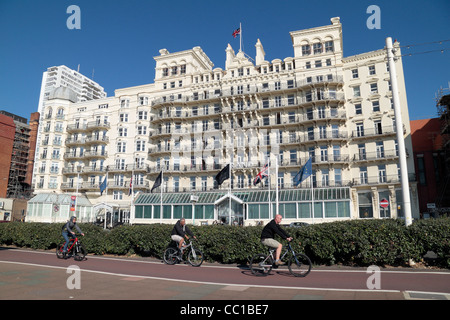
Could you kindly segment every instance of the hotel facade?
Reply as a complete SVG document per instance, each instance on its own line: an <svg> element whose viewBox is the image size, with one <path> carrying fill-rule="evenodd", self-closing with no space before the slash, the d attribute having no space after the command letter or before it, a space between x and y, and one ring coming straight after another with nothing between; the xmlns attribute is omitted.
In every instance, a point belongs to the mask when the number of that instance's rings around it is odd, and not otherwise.
<svg viewBox="0 0 450 320"><path fill-rule="evenodd" d="M37 142L42 150L35 164L35 197L29 202L27 221L64 221L75 212L81 221L93 221L99 217L107 217L107 223L173 223L182 216L194 224L221 222L232 224L251 225L268 221L278 212L284 216L284 223L299 221L314 223L347 219L403 217L403 209L396 128L386 51L382 49L347 57L343 56L342 27L339 18L331 18L331 25L290 32L295 56L266 62L264 49L260 39L255 43L256 55L253 59L241 51L235 52L229 44L225 51L225 69L217 68L200 47L173 53L163 48L155 58L156 63L154 83L116 90L113 96L78 103L69 90L54 90L44 104L43 113L49 116L40 124L47 128L48 138ZM394 43L405 143L408 155L412 153L409 119L399 43ZM418 218L419 214L413 159L409 155L407 159L413 219ZM312 175L296 187L292 180L309 158L312 162ZM214 178L227 164L231 164L231 178L218 185ZM269 177L254 186L253 181L267 162ZM161 173L163 183L151 192L152 187ZM387 208L380 207L381 200L388 200Z"/></svg>

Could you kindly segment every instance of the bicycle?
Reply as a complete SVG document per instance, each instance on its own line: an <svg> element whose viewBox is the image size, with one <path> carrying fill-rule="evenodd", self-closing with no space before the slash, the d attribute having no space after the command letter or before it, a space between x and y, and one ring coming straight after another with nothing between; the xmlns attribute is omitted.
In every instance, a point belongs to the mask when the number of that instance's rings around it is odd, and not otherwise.
<svg viewBox="0 0 450 320"><path fill-rule="evenodd" d="M183 256L186 251L189 247L187 260L189 264L195 267L199 267L203 263L204 257L203 253L198 249L194 247L192 239L188 239L189 243L182 248L180 252L177 246L169 245L169 247L165 250L163 258L165 263L169 265L174 265L175 263L184 261ZM175 243L174 241L170 244Z"/></svg>
<svg viewBox="0 0 450 320"><path fill-rule="evenodd" d="M311 261L308 256L302 253L295 253L292 247L290 241L284 253L280 258L281 261L290 251L291 255L289 258L287 263L289 271L293 276L298 277L306 277L310 273L311 269ZM253 274L259 276L267 276L271 271L274 266L275 259L274 257L274 253L277 249L269 249L269 254L258 253L253 256L250 262L250 269Z"/></svg>
<svg viewBox="0 0 450 320"><path fill-rule="evenodd" d="M69 244L67 250L67 254L68 256L70 252L71 253L76 261L80 261L84 260L86 255L87 255L87 251L82 244L78 238L79 237L75 237L75 239L73 238L69 239ZM56 253L57 258L62 259L64 258L63 249L64 249L65 241L64 242L58 245L57 244Z"/></svg>

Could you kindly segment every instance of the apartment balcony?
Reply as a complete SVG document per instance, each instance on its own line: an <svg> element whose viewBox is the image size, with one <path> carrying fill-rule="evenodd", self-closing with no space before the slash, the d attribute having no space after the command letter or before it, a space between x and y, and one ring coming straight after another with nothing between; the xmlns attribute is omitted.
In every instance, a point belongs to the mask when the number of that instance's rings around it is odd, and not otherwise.
<svg viewBox="0 0 450 320"><path fill-rule="evenodd" d="M70 138L65 140L65 145L69 147L72 146L76 146L85 145L86 141L86 139L85 138L75 139Z"/></svg>
<svg viewBox="0 0 450 320"><path fill-rule="evenodd" d="M353 161L356 162L368 162L384 160L393 160L398 159L398 155L396 150L382 150L384 151L368 152L358 152L360 153L354 155L353 157Z"/></svg>
<svg viewBox="0 0 450 320"><path fill-rule="evenodd" d="M66 129L68 133L82 132L100 130L106 130L110 129L110 124L109 122L101 121L93 121L86 123L82 124L78 123L73 124L69 124Z"/></svg>
<svg viewBox="0 0 450 320"><path fill-rule="evenodd" d="M380 127L366 128L362 128L352 131L351 136L352 140L362 140L364 139L382 136L389 136L396 135L396 127L394 126L382 126L384 127L378 126Z"/></svg>
<svg viewBox="0 0 450 320"><path fill-rule="evenodd" d="M86 151L84 154L84 158L86 159L99 158L106 159L108 157L108 153L105 151Z"/></svg>
<svg viewBox="0 0 450 320"><path fill-rule="evenodd" d="M83 159L84 157L84 153L70 152L66 152L63 157L65 161L66 160L76 160Z"/></svg>
<svg viewBox="0 0 450 320"><path fill-rule="evenodd" d="M294 79L288 79L293 82L273 83L260 83L257 85L251 85L248 88L247 84L237 82L237 85L233 86L233 91L231 88L210 90L206 92L199 89L197 94L194 93L188 96L171 95L157 98L152 101L151 105L155 108L165 105L176 103L186 104L192 102L198 102L217 101L221 98L250 95L258 94L259 95L272 94L276 92L282 94L291 92L295 92L299 89L303 89L321 87L332 85L343 85L343 77L333 75L330 77L325 77L321 78L315 77L308 80L295 81ZM333 99L337 97L329 96L324 99Z"/></svg>
<svg viewBox="0 0 450 320"><path fill-rule="evenodd" d="M400 184L401 180L400 175L390 175L380 174L382 175L374 176L361 176L358 178L354 178L352 182L352 185L356 187L359 186L385 185ZM408 180L411 182L416 181L416 178L414 173L410 173L409 175L408 173Z"/></svg>
<svg viewBox="0 0 450 320"><path fill-rule="evenodd" d="M108 144L109 142L109 137L105 136L90 136L86 138L85 141L86 144Z"/></svg>

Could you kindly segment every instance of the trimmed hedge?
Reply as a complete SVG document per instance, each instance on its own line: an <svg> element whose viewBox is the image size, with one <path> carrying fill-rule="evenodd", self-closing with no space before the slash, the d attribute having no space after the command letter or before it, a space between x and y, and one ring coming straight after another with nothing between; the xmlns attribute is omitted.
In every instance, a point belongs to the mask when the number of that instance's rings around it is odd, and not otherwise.
<svg viewBox="0 0 450 320"><path fill-rule="evenodd" d="M305 252L311 259L314 264L340 264L357 266L382 265L398 266L406 265L410 258L417 262L429 251L435 252L438 258L434 262L441 267L450 268L450 218L415 221L410 227L406 228L403 221L391 219L375 220L356 220L326 223L297 228L284 228L294 239L293 250ZM172 225L161 224L121 226L109 231L90 224L79 224L86 236L81 239L90 254L105 254L128 255L133 254L161 258L165 249L169 244ZM198 240L197 244L204 253L206 260L222 263L247 263L252 255L259 252L267 252L267 248L260 243L261 226L242 227L212 225L208 226L190 226ZM10 245L48 250L56 248L57 243L62 242L61 229L63 224L28 223L13 222L0 224L0 245Z"/></svg>

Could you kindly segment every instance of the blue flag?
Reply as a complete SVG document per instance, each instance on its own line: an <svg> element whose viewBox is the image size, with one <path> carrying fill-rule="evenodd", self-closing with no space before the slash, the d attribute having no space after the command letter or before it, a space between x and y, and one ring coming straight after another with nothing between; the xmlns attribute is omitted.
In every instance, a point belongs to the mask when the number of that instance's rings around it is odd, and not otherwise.
<svg viewBox="0 0 450 320"><path fill-rule="evenodd" d="M295 188L297 186L312 174L312 158L309 158L309 159L296 175L293 180Z"/></svg>
<svg viewBox="0 0 450 320"><path fill-rule="evenodd" d="M103 181L100 185L100 190L102 196L103 191L106 189L107 185L107 177L106 175Z"/></svg>

